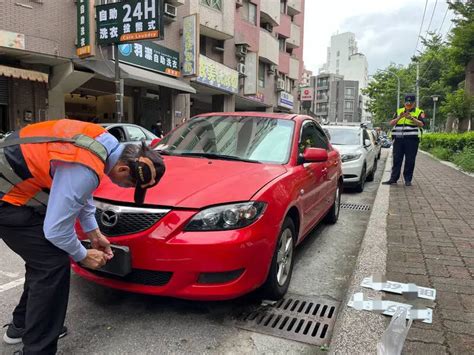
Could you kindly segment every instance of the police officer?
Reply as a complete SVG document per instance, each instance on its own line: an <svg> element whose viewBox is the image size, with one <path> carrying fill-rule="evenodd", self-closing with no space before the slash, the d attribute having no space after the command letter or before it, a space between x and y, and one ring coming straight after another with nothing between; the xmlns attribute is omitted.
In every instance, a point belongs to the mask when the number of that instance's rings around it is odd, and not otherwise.
<svg viewBox="0 0 474 355"><path fill-rule="evenodd" d="M422 132L425 116L424 111L417 107L415 103L417 97L413 94L407 94L405 97L405 103L403 108L399 108L393 119L388 123L393 127L391 134L394 141L393 146L393 163L390 180L381 183L387 185L396 184L400 176L402 163L405 156L404 170L403 174L406 186L411 186L415 163L418 147Z"/></svg>
<svg viewBox="0 0 474 355"><path fill-rule="evenodd" d="M95 212L92 194L106 174L113 183L122 187L135 187L135 204L144 203L146 190L156 185L164 174L165 166L159 154L144 145L122 145L102 127L96 124L70 120L58 120L33 124L9 135L6 140L0 143L0 236L11 250L24 260L26 269L24 290L3 338L7 344L23 343L23 354L56 354L58 339L66 334L67 329L63 326L68 302L70 275L70 258L91 269L98 269L114 256L109 241L101 234L94 216ZM77 238L74 226L77 219L85 234L91 241L92 249L86 249Z"/></svg>

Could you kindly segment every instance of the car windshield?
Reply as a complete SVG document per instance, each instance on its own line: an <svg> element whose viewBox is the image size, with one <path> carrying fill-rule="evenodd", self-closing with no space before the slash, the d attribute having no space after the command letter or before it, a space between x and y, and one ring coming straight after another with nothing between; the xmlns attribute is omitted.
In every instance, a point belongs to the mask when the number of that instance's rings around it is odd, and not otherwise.
<svg viewBox="0 0 474 355"><path fill-rule="evenodd" d="M224 116L197 117L183 124L164 138L156 148L164 154L191 156L200 156L215 159L221 159L280 164L286 163L289 157L294 128L294 122L289 120L262 117L240 116Z"/></svg>
<svg viewBox="0 0 474 355"><path fill-rule="evenodd" d="M360 145L360 139L361 131L353 129L347 129L327 127L330 135L330 140L331 144L336 145Z"/></svg>

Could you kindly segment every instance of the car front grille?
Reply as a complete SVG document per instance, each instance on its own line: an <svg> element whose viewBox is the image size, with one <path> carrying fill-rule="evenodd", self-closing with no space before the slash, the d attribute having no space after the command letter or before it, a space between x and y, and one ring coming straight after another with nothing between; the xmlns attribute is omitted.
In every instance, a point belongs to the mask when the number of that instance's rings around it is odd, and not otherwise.
<svg viewBox="0 0 474 355"><path fill-rule="evenodd" d="M109 237L114 237L132 234L144 231L150 228L165 216L170 210L166 209L157 209L130 207L114 205L102 202L95 201L96 207L96 211L95 216L100 229L103 234Z"/></svg>
<svg viewBox="0 0 474 355"><path fill-rule="evenodd" d="M86 269L87 271L96 275L102 277L119 281L149 286L163 286L167 284L170 280L173 274L172 272L158 271L149 270L141 269L133 269L130 273L125 276L119 276L102 272L101 271Z"/></svg>

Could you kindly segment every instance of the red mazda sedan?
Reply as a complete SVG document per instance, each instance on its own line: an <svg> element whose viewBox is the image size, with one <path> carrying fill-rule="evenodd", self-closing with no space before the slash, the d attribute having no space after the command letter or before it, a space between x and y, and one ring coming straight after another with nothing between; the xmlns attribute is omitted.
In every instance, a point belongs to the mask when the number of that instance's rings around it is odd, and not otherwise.
<svg viewBox="0 0 474 355"><path fill-rule="evenodd" d="M132 189L122 189L105 180L95 194L97 209L96 216L102 231L115 247L115 258L100 271L92 271L73 264L74 271L90 281L113 288L134 292L191 299L210 300L232 299L261 287L264 298L279 299L288 291L294 260L294 248L308 235L315 225L324 219L332 224L338 220L342 182L340 155L332 147L318 123L310 117L295 114L249 113L231 113L214 113L196 116L173 131L161 140L156 148L162 154L167 168L164 176L157 186L148 191L144 206L134 206Z"/></svg>

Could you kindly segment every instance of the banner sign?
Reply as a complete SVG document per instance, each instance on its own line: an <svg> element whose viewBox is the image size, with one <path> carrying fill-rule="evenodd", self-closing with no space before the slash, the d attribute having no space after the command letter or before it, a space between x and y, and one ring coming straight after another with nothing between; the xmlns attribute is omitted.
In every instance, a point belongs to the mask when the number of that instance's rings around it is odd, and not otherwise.
<svg viewBox="0 0 474 355"><path fill-rule="evenodd" d="M167 74L176 77L180 77L179 53L172 50L149 41L145 42L137 43L131 43L119 45L119 56L118 54L119 61L150 70Z"/></svg>
<svg viewBox="0 0 474 355"><path fill-rule="evenodd" d="M314 90L311 88L302 88L300 94L300 101L313 101L314 95Z"/></svg>
<svg viewBox="0 0 474 355"><path fill-rule="evenodd" d="M183 18L183 51L184 55L183 62L183 76L196 76L198 71L199 59L199 14L193 14Z"/></svg>
<svg viewBox="0 0 474 355"><path fill-rule="evenodd" d="M284 91L281 91L278 95L278 106L280 106L289 109L293 109L294 105L294 100L293 95L290 94Z"/></svg>
<svg viewBox="0 0 474 355"><path fill-rule="evenodd" d="M264 93L258 92L254 95L246 95L244 96L255 101L261 102L264 103L265 99Z"/></svg>
<svg viewBox="0 0 474 355"><path fill-rule="evenodd" d="M98 44L105 44L154 39L163 39L163 15L162 11L163 5L163 0L128 0L130 1L105 4L96 6L96 20Z"/></svg>
<svg viewBox="0 0 474 355"><path fill-rule="evenodd" d="M236 94L238 93L238 80L239 76L237 71L230 68L220 63L216 62L209 58L203 55L200 55L199 62L199 74L196 81L222 90L228 92Z"/></svg>
<svg viewBox="0 0 474 355"><path fill-rule="evenodd" d="M95 46L93 45L93 41L94 37L92 36L94 32L91 28L92 24L93 24L90 18L93 11L94 6L93 1L89 0L77 0L77 35L76 52L77 56L81 58L88 57L94 55Z"/></svg>
<svg viewBox="0 0 474 355"><path fill-rule="evenodd" d="M20 33L16 33L2 30L0 30L0 47L5 47L19 49L25 50L25 35Z"/></svg>

